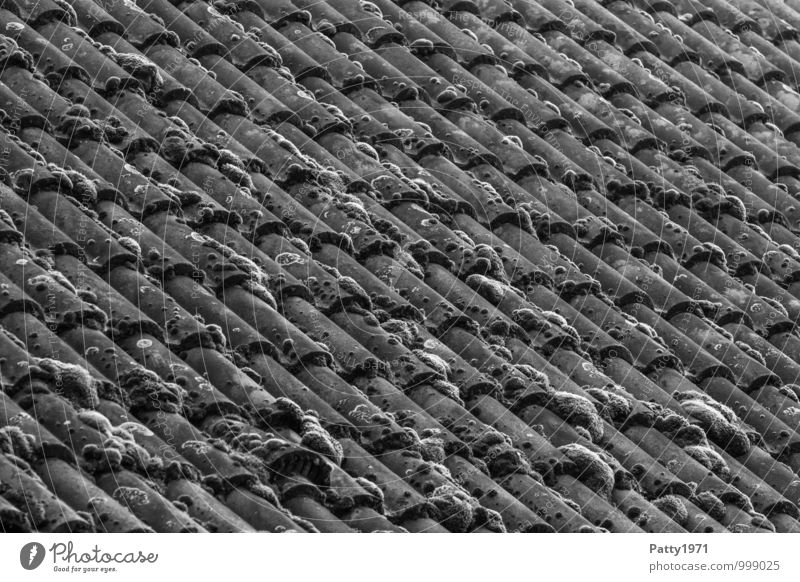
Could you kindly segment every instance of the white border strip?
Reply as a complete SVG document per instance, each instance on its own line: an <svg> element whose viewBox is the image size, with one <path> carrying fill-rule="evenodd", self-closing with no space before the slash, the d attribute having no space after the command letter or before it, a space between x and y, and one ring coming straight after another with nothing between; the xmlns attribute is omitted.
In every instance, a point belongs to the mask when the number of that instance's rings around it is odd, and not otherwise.
<svg viewBox="0 0 800 582"><path fill-rule="evenodd" d="M88 578L115 581L168 580L172 581L307 580L330 582L436 580L472 581L585 580L641 581L646 580L718 580L757 581L800 580L800 534L757 535L753 534L691 535L535 534L403 535L381 534L340 535L286 534L178 534L62 535L4 534L0 536L0 571L4 580L75 580ZM43 544L46 554L38 567L28 572L20 563L31 558L31 543Z"/></svg>

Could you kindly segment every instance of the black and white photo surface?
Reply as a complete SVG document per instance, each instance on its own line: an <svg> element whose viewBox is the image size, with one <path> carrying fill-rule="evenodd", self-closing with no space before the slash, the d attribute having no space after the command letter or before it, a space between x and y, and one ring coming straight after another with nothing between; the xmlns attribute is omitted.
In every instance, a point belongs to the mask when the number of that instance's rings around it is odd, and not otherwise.
<svg viewBox="0 0 800 582"><path fill-rule="evenodd" d="M545 533L800 533L800 0L2 0L0 18L0 532ZM14 549L26 571L68 555L74 547L25 538ZM64 568L152 559L151 550L132 547L120 554L98 547Z"/></svg>

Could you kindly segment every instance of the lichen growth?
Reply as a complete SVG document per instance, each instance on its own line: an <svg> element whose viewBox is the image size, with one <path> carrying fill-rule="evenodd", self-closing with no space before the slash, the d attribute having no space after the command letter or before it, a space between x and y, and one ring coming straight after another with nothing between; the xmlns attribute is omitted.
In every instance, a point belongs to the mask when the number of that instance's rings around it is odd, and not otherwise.
<svg viewBox="0 0 800 582"><path fill-rule="evenodd" d="M341 444L334 438L321 426L318 418L310 414L306 414L303 418L301 425L301 444L329 458L338 465L341 464L343 457L343 449Z"/></svg>
<svg viewBox="0 0 800 582"><path fill-rule="evenodd" d="M700 426L689 424L687 420L687 424L676 430L670 435L674 443L681 447L698 446L708 446L708 441L707 436Z"/></svg>
<svg viewBox="0 0 800 582"><path fill-rule="evenodd" d="M381 326L385 331L398 337L406 348L412 348L416 343L418 335L417 325L412 322L398 319L389 319L381 324Z"/></svg>
<svg viewBox="0 0 800 582"><path fill-rule="evenodd" d="M755 360L763 366L766 366L766 362L763 354L756 349L752 347L749 343L742 341L738 340L734 342L736 346L747 354L751 358Z"/></svg>
<svg viewBox="0 0 800 582"><path fill-rule="evenodd" d="M289 266L295 264L303 264L306 260L300 254L286 251L288 252L279 253L275 258L276 263L282 266Z"/></svg>
<svg viewBox="0 0 800 582"><path fill-rule="evenodd" d="M141 489L133 487L119 486L113 493L113 498L129 507L134 507L149 504L149 496L147 492Z"/></svg>
<svg viewBox="0 0 800 582"><path fill-rule="evenodd" d="M459 404L463 406L464 403L461 397L459 388L453 384L447 381L439 379L432 379L429 383L436 391Z"/></svg>
<svg viewBox="0 0 800 582"><path fill-rule="evenodd" d="M571 425L583 427L590 435L592 442L598 442L603 437L603 421L594 406L589 400L582 396L562 391L554 391L545 404L546 408L557 415Z"/></svg>
<svg viewBox="0 0 800 582"><path fill-rule="evenodd" d="M7 455L13 455L27 462L31 461L34 457L35 437L22 431L22 429L17 426L10 425L0 428L0 452Z"/></svg>
<svg viewBox="0 0 800 582"><path fill-rule="evenodd" d="M688 511L681 498L675 495L666 495L651 502L651 504L679 525L684 526L688 518Z"/></svg>
<svg viewBox="0 0 800 582"><path fill-rule="evenodd" d="M9 36L3 36L0 39L0 62L4 68L10 66L18 66L32 72L34 69L34 60L31 54L26 50L20 47L14 39ZM71 11L74 17L74 10L67 5L67 8Z"/></svg>
<svg viewBox="0 0 800 582"><path fill-rule="evenodd" d="M443 379L448 379L451 375L451 369L448 363L444 359L437 355L420 349L416 349L412 351L423 363L434 370Z"/></svg>
<svg viewBox="0 0 800 582"><path fill-rule="evenodd" d="M444 462L446 458L445 444L443 440L434 434L420 439L418 448L423 459L427 461L440 464Z"/></svg>
<svg viewBox="0 0 800 582"><path fill-rule="evenodd" d="M562 446L558 449L572 462L573 466L570 470L575 477L603 498L609 499L615 485L615 474L608 462L608 457L603 453L597 453L577 443L573 443Z"/></svg>
<svg viewBox="0 0 800 582"><path fill-rule="evenodd" d="M674 394L675 399L679 401L684 411L702 427L710 440L734 456L746 454L750 449L751 441L747 434L755 431L740 421L732 410L703 393L691 390L693 391L678 392Z"/></svg>
<svg viewBox="0 0 800 582"><path fill-rule="evenodd" d="M473 508L476 503L464 490L455 485L447 484L436 488L429 497L429 502L435 509L437 513L437 521L443 526L454 533L460 533L467 532L473 521Z"/></svg>
<svg viewBox="0 0 800 582"><path fill-rule="evenodd" d="M751 515L750 525L755 528L760 529L765 529L771 532L775 533L776 531L775 525L763 514L754 511Z"/></svg>
<svg viewBox="0 0 800 582"><path fill-rule="evenodd" d="M717 496L710 492L704 491L695 494L690 500L695 505L713 519L720 522L725 516L725 505Z"/></svg>
<svg viewBox="0 0 800 582"><path fill-rule="evenodd" d="M62 172L68 178L71 185L70 193L84 208L91 207L96 203L98 195L96 183L77 170L66 168L59 168L59 172Z"/></svg>
<svg viewBox="0 0 800 582"><path fill-rule="evenodd" d="M728 271L727 259L723 250L717 245L711 242L704 242L700 245L695 245L691 250L691 255L687 261L691 261L695 256L707 254L709 255L709 262L726 272Z"/></svg>
<svg viewBox="0 0 800 582"><path fill-rule="evenodd" d="M288 398L280 397L272 404L273 410L269 416L269 425L281 425L296 431L301 437L301 445L309 449L327 457L336 464L341 464L343 453L342 445L322 426L318 417L313 411L304 412L300 406ZM267 440L253 433L248 434L239 429L231 432L234 427L231 423L227 423L224 428L230 432L224 437L238 448L251 452L266 446Z"/></svg>
<svg viewBox="0 0 800 582"><path fill-rule="evenodd" d="M384 498L384 494L381 488L375 483L364 477L360 476L355 478L355 481L370 495L374 498L378 506L381 513L383 510Z"/></svg>
<svg viewBox="0 0 800 582"><path fill-rule="evenodd" d="M83 466L87 471L93 474L108 472L116 472L121 468L123 460L123 454L119 449L112 446L99 446L95 444L86 444L81 451Z"/></svg>
<svg viewBox="0 0 800 582"><path fill-rule="evenodd" d="M730 479L730 470L722 456L711 448L707 446L699 445L691 445L684 447L684 451L690 456L702 465L713 472L724 480Z"/></svg>
<svg viewBox="0 0 800 582"><path fill-rule="evenodd" d="M142 256L141 248L137 241L130 237L120 237L117 241L121 246L136 256L137 259L141 260Z"/></svg>
<svg viewBox="0 0 800 582"><path fill-rule="evenodd" d="M244 162L234 154L228 150L220 150L220 158L218 161L218 169L227 179L240 188L242 192L246 194L251 193L255 188L251 178L246 169Z"/></svg>
<svg viewBox="0 0 800 582"><path fill-rule="evenodd" d="M510 287L488 277L480 274L471 274L465 280L466 284L484 299L493 305L499 304L502 300L506 293L510 291Z"/></svg>
<svg viewBox="0 0 800 582"><path fill-rule="evenodd" d="M78 417L82 422L106 435L112 435L114 428L108 418L98 411L86 409L78 412Z"/></svg>
<svg viewBox="0 0 800 582"><path fill-rule="evenodd" d="M498 253L490 246L482 243L475 246L472 250L475 256L475 268L477 272L485 274L488 277L506 285L510 283L504 268L503 263Z"/></svg>
<svg viewBox="0 0 800 582"><path fill-rule="evenodd" d="M282 423L296 431L300 430L305 415L301 407L293 401L288 398L280 397L274 402L273 406L276 412L273 418L277 422Z"/></svg>
<svg viewBox="0 0 800 582"><path fill-rule="evenodd" d="M131 403L131 410L143 410L178 414L182 411L186 391L177 384L164 381L155 373L144 368L134 368L119 375L119 384L127 393Z"/></svg>
<svg viewBox="0 0 800 582"><path fill-rule="evenodd" d="M281 507L278 496L272 488L260 482L250 483L248 487L249 491L264 500L279 508Z"/></svg>
<svg viewBox="0 0 800 582"><path fill-rule="evenodd" d="M241 284L242 288L248 291L273 309L277 309L277 304L275 299L271 292L263 285L251 279L251 280L246 281Z"/></svg>
<svg viewBox="0 0 800 582"><path fill-rule="evenodd" d="M504 533L507 531L504 523L501 514L494 510L482 506L474 507L473 516L473 522L472 527L482 527L490 531L497 533Z"/></svg>
<svg viewBox="0 0 800 582"><path fill-rule="evenodd" d="M545 392L550 392L554 391L547 375L539 370L528 364L516 364L515 369L520 372L530 380L534 384L535 384Z"/></svg>
<svg viewBox="0 0 800 582"><path fill-rule="evenodd" d="M595 406L602 418L617 426L624 422L631 415L632 409L632 405L630 401L615 393L598 388L587 388L586 392L598 401Z"/></svg>
<svg viewBox="0 0 800 582"><path fill-rule="evenodd" d="M550 324L540 311L537 311L531 308L520 308L512 312L512 320L526 330L545 330L549 328Z"/></svg>
<svg viewBox="0 0 800 582"><path fill-rule="evenodd" d="M15 489L6 483L0 482L0 495L8 501L18 508L24 508L32 524L37 527L44 524L43 523L47 517L47 507L44 501L35 498L31 495L27 495L24 489ZM33 477L36 474L31 471Z"/></svg>
<svg viewBox="0 0 800 582"><path fill-rule="evenodd" d="M36 361L39 367L52 375L61 394L69 400L78 408L95 408L99 403L97 384L86 368L49 358L40 358Z"/></svg>
<svg viewBox="0 0 800 582"><path fill-rule="evenodd" d="M576 329L568 323L564 317L554 311L545 310L541 313L550 323L558 327L563 332L572 339L576 346L580 345L581 339Z"/></svg>
<svg viewBox="0 0 800 582"><path fill-rule="evenodd" d="M777 311L778 311L781 316L788 318L789 314L787 308L779 301L771 297L761 296L759 298L770 306Z"/></svg>
<svg viewBox="0 0 800 582"><path fill-rule="evenodd" d="M782 395L796 403L800 403L800 388L797 384L791 383L793 384L785 384L777 389Z"/></svg>
<svg viewBox="0 0 800 582"><path fill-rule="evenodd" d="M372 303L368 293L351 277L339 275L337 282L341 290L344 291L357 298L364 307L368 309L372 309Z"/></svg>
<svg viewBox="0 0 800 582"><path fill-rule="evenodd" d="M498 478L514 473L531 474L532 470L529 463L519 450L514 447L509 436L487 426L484 431L470 442L473 453L484 461L493 477Z"/></svg>

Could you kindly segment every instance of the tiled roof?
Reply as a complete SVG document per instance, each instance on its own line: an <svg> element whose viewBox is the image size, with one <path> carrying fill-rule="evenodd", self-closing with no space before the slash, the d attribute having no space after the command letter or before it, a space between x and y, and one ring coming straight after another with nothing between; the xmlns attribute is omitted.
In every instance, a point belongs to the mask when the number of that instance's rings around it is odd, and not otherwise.
<svg viewBox="0 0 800 582"><path fill-rule="evenodd" d="M3 531L261 531L800 532L800 45L800 3L771 0L430 0L37 0L0 2L0 523Z"/></svg>

